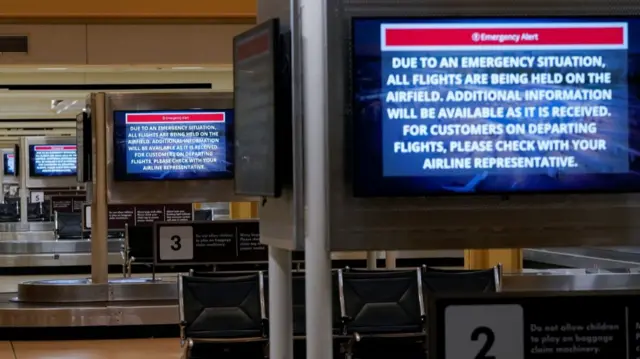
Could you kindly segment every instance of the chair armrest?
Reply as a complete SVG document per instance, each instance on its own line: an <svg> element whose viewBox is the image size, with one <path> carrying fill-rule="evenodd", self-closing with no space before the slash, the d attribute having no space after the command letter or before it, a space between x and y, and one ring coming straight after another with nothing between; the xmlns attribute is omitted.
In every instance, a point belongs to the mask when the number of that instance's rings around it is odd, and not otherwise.
<svg viewBox="0 0 640 359"><path fill-rule="evenodd" d="M179 322L180 334L181 343L181 347L184 347L184 345L186 341L187 337L186 339L185 329L187 325L187 322L183 320Z"/></svg>

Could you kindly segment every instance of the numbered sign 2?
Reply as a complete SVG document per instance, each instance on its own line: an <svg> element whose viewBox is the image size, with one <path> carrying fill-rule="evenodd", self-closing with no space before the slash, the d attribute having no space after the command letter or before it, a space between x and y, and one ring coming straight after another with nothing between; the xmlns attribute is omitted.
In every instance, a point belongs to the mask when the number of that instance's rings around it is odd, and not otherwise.
<svg viewBox="0 0 640 359"><path fill-rule="evenodd" d="M516 305L453 305L446 308L445 313L445 359L524 359L524 319L522 306Z"/></svg>
<svg viewBox="0 0 640 359"><path fill-rule="evenodd" d="M183 226L163 226L159 228L158 248L159 254L159 259L162 261L185 260L194 260L194 232L192 226L188 225Z"/></svg>
<svg viewBox="0 0 640 359"><path fill-rule="evenodd" d="M30 202L33 203L40 203L44 202L44 192L43 192L37 191L39 192L30 192Z"/></svg>

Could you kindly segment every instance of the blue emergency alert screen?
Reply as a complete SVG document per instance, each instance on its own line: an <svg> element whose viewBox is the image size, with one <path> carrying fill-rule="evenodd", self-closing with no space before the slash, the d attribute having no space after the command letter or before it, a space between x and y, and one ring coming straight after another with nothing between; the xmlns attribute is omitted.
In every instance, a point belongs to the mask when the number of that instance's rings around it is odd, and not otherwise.
<svg viewBox="0 0 640 359"><path fill-rule="evenodd" d="M114 176L116 180L126 181L145 180L149 181L162 180L195 180L233 178L233 143L231 125L233 118L233 110L201 110L197 111L174 111L132 112L118 111L114 113Z"/></svg>
<svg viewBox="0 0 640 359"><path fill-rule="evenodd" d="M358 18L353 20L353 54L354 192L361 196L416 196L453 193L584 192L640 191L640 131L638 121L640 104L640 23L637 19L614 18L537 18L375 19Z"/></svg>

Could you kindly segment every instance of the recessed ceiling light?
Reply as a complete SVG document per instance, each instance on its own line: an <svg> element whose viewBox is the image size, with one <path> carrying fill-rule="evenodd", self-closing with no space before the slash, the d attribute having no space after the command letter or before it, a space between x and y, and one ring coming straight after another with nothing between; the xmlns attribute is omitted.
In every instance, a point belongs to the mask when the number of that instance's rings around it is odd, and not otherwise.
<svg viewBox="0 0 640 359"><path fill-rule="evenodd" d="M44 67L42 68L38 68L39 71L64 71L68 69L69 68L57 67Z"/></svg>
<svg viewBox="0 0 640 359"><path fill-rule="evenodd" d="M170 69L175 70L200 70L204 69L203 67L195 66L180 66L176 67L173 67Z"/></svg>

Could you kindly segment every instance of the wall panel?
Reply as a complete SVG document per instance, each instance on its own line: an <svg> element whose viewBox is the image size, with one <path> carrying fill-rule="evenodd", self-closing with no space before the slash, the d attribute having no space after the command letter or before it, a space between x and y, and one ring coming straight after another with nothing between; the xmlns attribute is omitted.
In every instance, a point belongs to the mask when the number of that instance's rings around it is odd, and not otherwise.
<svg viewBox="0 0 640 359"><path fill-rule="evenodd" d="M87 51L86 42L86 25L0 25L0 35L24 35L28 36L29 46L28 53L4 53L0 55L0 65L6 64L86 64L87 59L86 56Z"/></svg>
<svg viewBox="0 0 640 359"><path fill-rule="evenodd" d="M162 0L95 1L79 0L13 0L2 2L2 9L0 17L10 20L18 18L45 18L49 19L62 18L160 18L217 18L221 19L238 18L254 18L256 11L256 0L235 0L231 1L219 0L192 0L184 1Z"/></svg>
<svg viewBox="0 0 640 359"><path fill-rule="evenodd" d="M249 29L249 25L177 25L87 25L88 61L89 65L121 64L230 64L232 60L232 40L235 35Z"/></svg>

